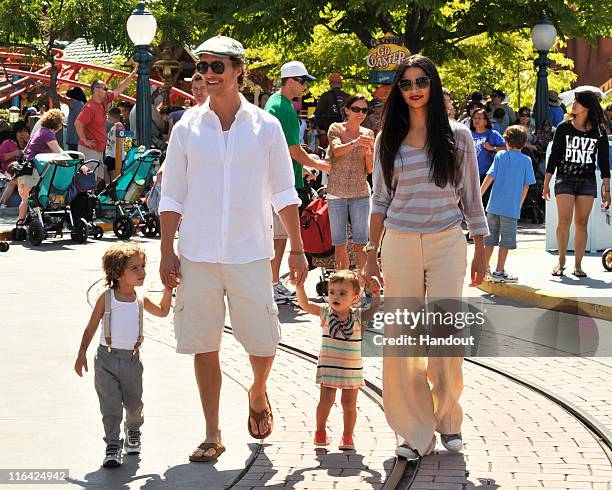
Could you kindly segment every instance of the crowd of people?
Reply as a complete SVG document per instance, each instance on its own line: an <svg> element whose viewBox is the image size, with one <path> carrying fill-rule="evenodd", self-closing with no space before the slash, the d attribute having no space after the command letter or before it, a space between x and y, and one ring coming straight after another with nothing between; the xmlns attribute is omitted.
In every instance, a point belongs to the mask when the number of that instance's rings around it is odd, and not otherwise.
<svg viewBox="0 0 612 490"><path fill-rule="evenodd" d="M178 353L194 355L194 370L205 420L205 437L189 456L191 462L215 461L225 450L219 418L219 401L222 378L219 354L227 302L234 335L248 353L254 381L248 392L248 432L257 439L266 439L274 429L273 408L266 389L280 335L277 303L295 296L301 309L320 318L322 341L315 381L321 386L314 445L330 445L325 425L339 389L345 421L339 449L353 449L358 387L363 385L361 342L366 323L378 309L382 285L389 309L393 298L410 298L418 302L431 298L461 299L466 270L473 288L487 279L512 282L517 279L505 269L508 251L516 246L517 223L526 193L541 172L544 199L549 199L553 173L560 220L557 232L560 254L552 275L562 275L565 268L565 246L572 217L577 228L574 275L582 277L580 246L584 252L586 224L597 190L594 183L597 165L603 181L602 204L610 205L610 179L606 119L594 92L578 92L569 117L561 115L558 95L551 92L549 122L534 134L531 109L522 106L516 113L504 102L505 94L497 89L485 104L481 94L473 93L466 106L466 114L457 121L451 93L444 88L434 62L421 55L410 56L397 72L386 101L374 124L367 124L373 109L364 94L342 92L340 75L330 76L330 91L321 97L314 119L302 124L296 102L314 78L301 61L290 61L281 66L281 88L253 105L240 92L245 73L243 45L233 39L218 35L200 44L192 88L197 107L168 112L168 141L159 206L161 226L161 257L159 271L165 290L161 302L137 299L136 288L144 282L146 257L141 247L127 244L114 245L104 256L103 265L109 290L99 297L83 336L74 368L80 376L87 367L86 349L99 328L100 336L95 375L107 446L103 466L120 466L123 448L129 453L139 452L143 416L141 346L143 310L156 316L167 316L175 287L174 321ZM462 355L420 354L412 356L383 355L383 397L387 422L404 440L395 453L411 459L427 456L436 445L436 432L448 451L462 450ZM300 233L299 213L309 204L313 169L327 174L327 199L336 266L325 306L310 301L303 286L309 269ZM114 150L106 122L115 130L127 123L121 110L108 110L126 83L111 92L100 79L91 84L92 97L84 103L79 93L68 94L74 128L69 145L108 165L91 168L101 181L114 167ZM26 160L41 151L61 151L54 136L62 127L62 111L49 110L30 139L25 125L15 125L0 162L26 154ZM296 294L279 280L288 241L289 280ZM24 200L36 176L16 181ZM474 250L470 266L462 224L466 223ZM385 326L385 338L401 335L402 329L393 324ZM348 252L349 224L357 262L351 265ZM361 298L366 288L373 298L370 309L361 308ZM495 246L499 247L496 270L487 271ZM111 367L127 360L130 369L118 374ZM127 412L124 442L120 430L123 407ZM318 155L319 146L327 147L325 155ZM542 158L550 145L548 164Z"/></svg>

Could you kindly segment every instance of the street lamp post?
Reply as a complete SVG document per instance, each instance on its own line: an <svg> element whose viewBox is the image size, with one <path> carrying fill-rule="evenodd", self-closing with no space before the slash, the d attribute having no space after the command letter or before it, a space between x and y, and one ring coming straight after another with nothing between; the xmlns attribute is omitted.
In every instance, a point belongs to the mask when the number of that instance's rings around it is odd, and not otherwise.
<svg viewBox="0 0 612 490"><path fill-rule="evenodd" d="M536 130L539 130L542 124L548 117L548 78L547 68L551 65L551 60L546 56L556 41L557 33L555 27L545 14L543 19L537 22L531 31L531 37L534 46L539 55L534 64L538 70L537 77L535 110Z"/></svg>
<svg viewBox="0 0 612 490"><path fill-rule="evenodd" d="M138 145L143 145L147 148L151 146L152 122L151 97L149 78L150 70L149 65L152 61L153 57L149 50L151 42L155 36L157 25L155 18L145 6L145 1L140 1L137 7L127 21L127 28L128 34L136 49L133 59L138 63L137 95L136 100Z"/></svg>

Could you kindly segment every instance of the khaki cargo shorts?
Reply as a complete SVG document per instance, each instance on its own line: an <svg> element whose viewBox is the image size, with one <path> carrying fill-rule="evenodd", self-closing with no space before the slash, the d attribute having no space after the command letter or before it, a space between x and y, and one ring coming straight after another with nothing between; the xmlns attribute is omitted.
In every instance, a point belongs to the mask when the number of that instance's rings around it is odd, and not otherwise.
<svg viewBox="0 0 612 490"><path fill-rule="evenodd" d="M226 297L234 336L243 346L249 355L268 357L274 355L281 335L278 317L278 308L273 299L272 282L270 261L266 259L243 264L226 264L202 262L193 262L181 256L181 282L177 289L174 317L174 324L178 353L191 354L214 352L219 351L225 322L225 297Z"/></svg>
<svg viewBox="0 0 612 490"><path fill-rule="evenodd" d="M273 239L287 239L288 235L280 218L278 214L273 210Z"/></svg>

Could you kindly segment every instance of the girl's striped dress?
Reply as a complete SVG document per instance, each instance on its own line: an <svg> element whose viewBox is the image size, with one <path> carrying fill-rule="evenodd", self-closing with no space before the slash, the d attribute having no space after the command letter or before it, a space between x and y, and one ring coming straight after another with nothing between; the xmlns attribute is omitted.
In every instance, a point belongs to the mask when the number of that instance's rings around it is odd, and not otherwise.
<svg viewBox="0 0 612 490"><path fill-rule="evenodd" d="M322 343L319 356L316 379L316 383L326 387L342 389L353 389L364 386L362 358L361 354L362 344L362 332L361 309L352 309L347 321L341 321L328 305L323 306L321 323L322 329Z"/></svg>

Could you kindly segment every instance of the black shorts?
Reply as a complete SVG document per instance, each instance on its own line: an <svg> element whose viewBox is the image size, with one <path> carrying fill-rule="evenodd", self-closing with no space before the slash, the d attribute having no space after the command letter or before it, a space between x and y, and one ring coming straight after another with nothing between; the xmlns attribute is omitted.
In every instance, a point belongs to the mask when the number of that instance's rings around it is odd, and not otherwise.
<svg viewBox="0 0 612 490"><path fill-rule="evenodd" d="M597 197L597 189L595 176L578 176L561 174L557 174L554 187L555 195L560 195L565 194L577 196L582 196L580 195Z"/></svg>

